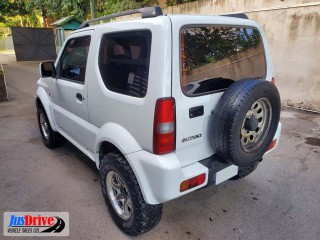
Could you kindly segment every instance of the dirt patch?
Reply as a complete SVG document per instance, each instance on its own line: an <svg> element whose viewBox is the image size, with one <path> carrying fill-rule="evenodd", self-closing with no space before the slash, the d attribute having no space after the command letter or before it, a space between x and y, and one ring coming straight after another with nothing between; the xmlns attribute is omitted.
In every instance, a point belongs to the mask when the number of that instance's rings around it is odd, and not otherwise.
<svg viewBox="0 0 320 240"><path fill-rule="evenodd" d="M307 137L306 139L305 137L305 143L313 146L320 146L320 139L318 138L311 137Z"/></svg>
<svg viewBox="0 0 320 240"><path fill-rule="evenodd" d="M316 113L320 113L320 108L318 103L314 101L313 102L311 101L303 102L288 100L283 100L282 102L282 106L299 110L303 110L312 112Z"/></svg>
<svg viewBox="0 0 320 240"><path fill-rule="evenodd" d="M29 141L30 143L40 145L42 144L41 139L40 137L32 137L34 138L30 138Z"/></svg>
<svg viewBox="0 0 320 240"><path fill-rule="evenodd" d="M291 17L290 34L290 39L295 40L297 38L299 25L300 25L300 21L302 17L302 16L297 14L293 14Z"/></svg>
<svg viewBox="0 0 320 240"><path fill-rule="evenodd" d="M4 73L1 63L0 66L0 102L3 101L8 101L7 93L6 88L4 74Z"/></svg>

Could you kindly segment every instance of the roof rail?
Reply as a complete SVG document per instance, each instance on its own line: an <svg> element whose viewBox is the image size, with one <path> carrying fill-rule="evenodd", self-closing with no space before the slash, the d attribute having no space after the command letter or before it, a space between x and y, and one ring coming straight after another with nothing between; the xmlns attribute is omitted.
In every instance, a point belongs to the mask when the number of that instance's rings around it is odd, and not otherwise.
<svg viewBox="0 0 320 240"><path fill-rule="evenodd" d="M97 18L92 19L85 21L80 25L79 29L87 27L89 27L89 23L100 21L117 17L123 16L140 13L142 14L142 18L147 18L156 17L162 15L163 15L162 10L159 6L156 6L152 7L148 7L137 9L125 11L118 13L108 15Z"/></svg>
<svg viewBox="0 0 320 240"><path fill-rule="evenodd" d="M236 18L249 19L247 15L243 13L234 13L230 14L224 14L220 16L232 17Z"/></svg>

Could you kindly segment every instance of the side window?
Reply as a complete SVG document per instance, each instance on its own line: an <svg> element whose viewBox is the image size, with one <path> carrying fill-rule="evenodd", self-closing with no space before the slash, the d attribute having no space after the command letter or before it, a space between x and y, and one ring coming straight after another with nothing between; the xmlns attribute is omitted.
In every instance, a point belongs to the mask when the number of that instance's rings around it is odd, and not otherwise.
<svg viewBox="0 0 320 240"><path fill-rule="evenodd" d="M146 30L139 30L141 31L115 33L107 34L103 36L101 43L99 55L99 67L101 76L106 87L110 90L118 93L141 98L145 97L147 90L150 58L151 40L151 32Z"/></svg>
<svg viewBox="0 0 320 240"><path fill-rule="evenodd" d="M83 37L75 38L68 41L65 48L60 61L60 77L63 78L79 82L84 84L86 70L87 58L90 44L91 36L85 36Z"/></svg>

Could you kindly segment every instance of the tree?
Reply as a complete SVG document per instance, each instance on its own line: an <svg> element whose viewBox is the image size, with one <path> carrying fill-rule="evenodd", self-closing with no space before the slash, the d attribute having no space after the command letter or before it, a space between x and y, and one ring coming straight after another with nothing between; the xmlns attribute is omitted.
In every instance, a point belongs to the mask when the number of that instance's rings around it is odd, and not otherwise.
<svg viewBox="0 0 320 240"><path fill-rule="evenodd" d="M99 11L99 15L106 15L123 11L130 10L134 9L149 6L156 5L158 4L157 0L135 0L137 1L131 0L108 0L102 1L98 0L97 9Z"/></svg>
<svg viewBox="0 0 320 240"><path fill-rule="evenodd" d="M1 0L0 5L0 21L3 22L7 19L4 17L13 17L18 15L22 16L26 15L26 11L25 2L20 0L13 1L7 0Z"/></svg>
<svg viewBox="0 0 320 240"><path fill-rule="evenodd" d="M68 16L73 15L81 19L86 19L90 11L90 5L89 0L32 0L29 9L35 9L39 11L41 11L42 16L45 17L51 17L55 19L55 20Z"/></svg>
<svg viewBox="0 0 320 240"><path fill-rule="evenodd" d="M39 16L38 12L31 8L32 4L32 0L1 0L0 5L0 20L3 24L4 25L8 27L15 26L39 26L40 22L39 21ZM19 19L19 21L16 20Z"/></svg>
<svg viewBox="0 0 320 240"><path fill-rule="evenodd" d="M0 0L0 22L7 27L16 26L32 26L30 27L40 26L40 15L44 18L45 22L47 18L51 18L55 20L72 15L76 17L80 20L86 20L90 15L90 0ZM105 15L117 12L138 8L157 4L157 0L93 0L97 7L96 11L98 16Z"/></svg>
<svg viewBox="0 0 320 240"><path fill-rule="evenodd" d="M197 1L195 0L167 0L166 2L167 6L173 6L175 5L187 3Z"/></svg>
<svg viewBox="0 0 320 240"><path fill-rule="evenodd" d="M0 0L0 22L6 22L7 18L19 16L22 20L21 19L21 27L26 25L23 19L26 18L28 25L37 25L37 15L40 15L45 18L50 16L56 20L66 16L73 15L81 19L86 19L89 13L90 9L89 0Z"/></svg>

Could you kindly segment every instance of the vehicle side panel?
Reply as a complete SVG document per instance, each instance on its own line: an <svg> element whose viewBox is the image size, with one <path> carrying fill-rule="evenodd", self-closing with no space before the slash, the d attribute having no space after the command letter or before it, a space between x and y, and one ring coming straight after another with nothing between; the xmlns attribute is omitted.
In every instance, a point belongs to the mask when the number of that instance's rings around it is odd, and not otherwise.
<svg viewBox="0 0 320 240"><path fill-rule="evenodd" d="M117 123L129 132L136 140L142 148L148 151L152 152L153 123L155 103L158 98L171 96L171 25L168 17L164 16L151 19L140 19L127 22L110 23L108 26L96 26L94 39L97 39L92 44L91 48L94 52L94 56L90 59L94 62L97 63L99 55L99 51L102 35L115 32L141 30L150 30L152 34L152 40L150 62L148 86L147 95L143 98L139 98L116 93L108 89L104 84L100 73L98 64L93 67L88 76L90 80L88 84L88 101L89 117L90 123L100 129L106 123Z"/></svg>

